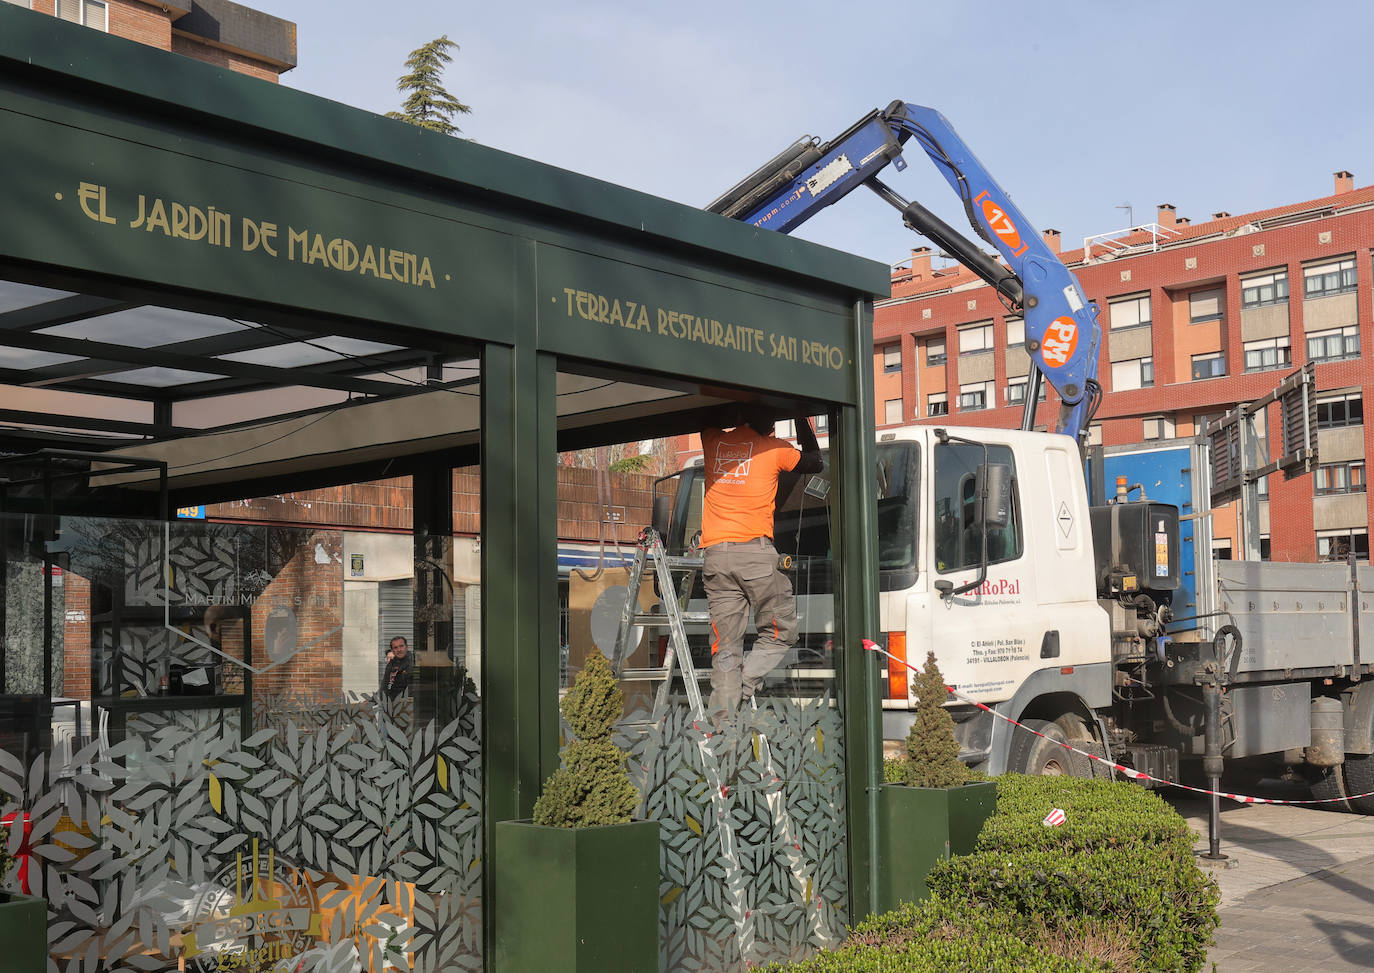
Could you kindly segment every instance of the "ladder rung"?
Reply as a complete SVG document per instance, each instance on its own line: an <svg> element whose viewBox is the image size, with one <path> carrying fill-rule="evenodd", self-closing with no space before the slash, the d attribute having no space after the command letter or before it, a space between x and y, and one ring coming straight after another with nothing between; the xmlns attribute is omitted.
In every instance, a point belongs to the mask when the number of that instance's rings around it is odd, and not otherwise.
<svg viewBox="0 0 1374 973"><path fill-rule="evenodd" d="M656 681L664 679L671 675L672 669L659 667L657 668L624 669L620 672L619 679L627 681Z"/></svg>
<svg viewBox="0 0 1374 973"><path fill-rule="evenodd" d="M693 557L683 556L668 556L665 560L670 569L683 569L700 570L704 565L704 558L700 556Z"/></svg>
<svg viewBox="0 0 1374 973"><path fill-rule="evenodd" d="M664 627L670 625L670 617L663 613L638 613L633 618L633 624L640 626L655 626ZM709 612L681 612L680 617L684 624L705 624L710 622L710 616Z"/></svg>

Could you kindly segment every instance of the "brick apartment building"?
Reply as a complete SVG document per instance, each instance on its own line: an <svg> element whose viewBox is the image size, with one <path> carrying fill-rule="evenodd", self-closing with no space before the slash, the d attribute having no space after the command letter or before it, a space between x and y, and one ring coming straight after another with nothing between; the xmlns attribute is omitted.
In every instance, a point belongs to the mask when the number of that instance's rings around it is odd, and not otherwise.
<svg viewBox="0 0 1374 973"><path fill-rule="evenodd" d="M281 74L297 66L296 24L226 0L206 0L146 3L141 0L0 0L143 44L182 55L268 81L277 82Z"/></svg>
<svg viewBox="0 0 1374 973"><path fill-rule="evenodd" d="M1276 560L1312 561L1348 546L1365 562L1369 559L1369 508L1365 485L1365 458L1371 448L1361 406L1374 377L1362 353L1371 347L1371 290L1374 279L1374 185L1356 189L1351 173L1340 171L1327 197L1237 216L1220 211L1197 223L1177 215L1173 205L1161 204L1156 223L1085 241L1085 249L1059 253L1100 308L1099 380L1105 394L1090 430L1090 442L1109 446L1192 435L1210 418L1271 391L1282 378L1309 360L1317 364L1319 469L1288 481L1271 475L1261 487L1261 555ZM875 311L875 395L878 427L916 422L1013 428L1021 423L1029 365L1022 320L1005 309L992 288L961 266L934 270L930 249L920 248L893 272L891 299L880 302ZM1214 553L1219 557L1242 556L1234 504L1214 514ZM1052 389L1037 410L1037 428L1052 422L1060 405ZM1046 241L1059 252L1059 231L1045 230Z"/></svg>

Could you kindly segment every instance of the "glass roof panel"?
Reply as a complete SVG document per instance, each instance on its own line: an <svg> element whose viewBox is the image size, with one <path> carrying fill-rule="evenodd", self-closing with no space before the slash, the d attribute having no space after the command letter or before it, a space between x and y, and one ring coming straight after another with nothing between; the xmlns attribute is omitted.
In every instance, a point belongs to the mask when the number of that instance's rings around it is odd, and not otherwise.
<svg viewBox="0 0 1374 973"><path fill-rule="evenodd" d="M294 367L369 355L398 350L404 346L399 346L339 336L325 336L304 341L255 349L218 356L226 360L278 367Z"/></svg>
<svg viewBox="0 0 1374 973"><path fill-rule="evenodd" d="M0 280L0 313L49 302L75 295L72 292L57 290L14 282Z"/></svg>
<svg viewBox="0 0 1374 973"><path fill-rule="evenodd" d="M220 317L154 306L142 306L43 329L40 333L120 344L143 349L239 331L248 326Z"/></svg>
<svg viewBox="0 0 1374 973"><path fill-rule="evenodd" d="M155 366L102 375L102 380L112 382L161 388L216 379L224 377L217 374Z"/></svg>
<svg viewBox="0 0 1374 973"><path fill-rule="evenodd" d="M19 369L34 369L79 360L76 356L33 350L11 348L0 346L0 368Z"/></svg>

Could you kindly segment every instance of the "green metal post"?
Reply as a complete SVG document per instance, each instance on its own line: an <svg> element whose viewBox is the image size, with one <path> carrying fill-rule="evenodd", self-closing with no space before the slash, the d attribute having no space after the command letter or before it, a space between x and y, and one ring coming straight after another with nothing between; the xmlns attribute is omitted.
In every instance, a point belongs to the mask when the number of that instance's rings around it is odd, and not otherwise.
<svg viewBox="0 0 1374 973"><path fill-rule="evenodd" d="M482 498L484 863L494 861L494 823L529 817L542 781L556 766L558 674L556 492L556 369L553 357L534 352L532 315L519 315L524 322L515 347L486 345L482 365ZM484 942L493 943L499 896L489 866L484 866Z"/></svg>
<svg viewBox="0 0 1374 973"><path fill-rule="evenodd" d="M855 304L853 320L857 361L853 362L858 405L841 407L831 443L835 489L839 490L838 544L840 567L836 612L845 742L851 923L870 913L875 908L877 884L878 788L881 781L881 707L876 666L861 641L876 634L878 626L876 534L876 503L873 486L874 448L873 379L865 351L873 346L870 308L865 302Z"/></svg>

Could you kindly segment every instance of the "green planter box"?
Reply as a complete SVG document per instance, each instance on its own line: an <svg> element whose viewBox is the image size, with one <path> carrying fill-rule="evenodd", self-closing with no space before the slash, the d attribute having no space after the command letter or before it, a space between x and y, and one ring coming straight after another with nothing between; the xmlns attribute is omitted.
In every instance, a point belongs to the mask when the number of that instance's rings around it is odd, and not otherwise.
<svg viewBox="0 0 1374 973"><path fill-rule="evenodd" d="M659 966L659 824L651 821L578 829L539 826L526 821L497 822L494 835L495 973L653 973Z"/></svg>
<svg viewBox="0 0 1374 973"><path fill-rule="evenodd" d="M47 903L44 899L0 891L0 958L0 967L8 973L45 973L47 966Z"/></svg>
<svg viewBox="0 0 1374 973"><path fill-rule="evenodd" d="M951 856L971 853L984 823L995 809L997 793L995 782L978 782L952 788L926 788L887 784L880 787L878 832L879 866L878 910L887 912L902 903L923 900L929 893L925 879L932 867L940 860Z"/></svg>

